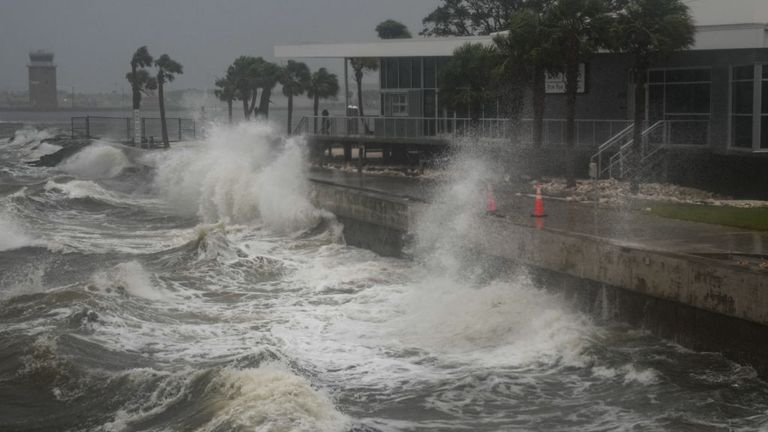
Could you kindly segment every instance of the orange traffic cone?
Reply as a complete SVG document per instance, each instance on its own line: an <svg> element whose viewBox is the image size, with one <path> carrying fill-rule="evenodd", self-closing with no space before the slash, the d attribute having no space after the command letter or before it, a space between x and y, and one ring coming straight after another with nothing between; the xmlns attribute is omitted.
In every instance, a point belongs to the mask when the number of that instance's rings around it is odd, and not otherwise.
<svg viewBox="0 0 768 432"><path fill-rule="evenodd" d="M491 214L495 214L497 211L497 206L495 198L493 192L492 188L489 187L487 193L487 213Z"/></svg>
<svg viewBox="0 0 768 432"><path fill-rule="evenodd" d="M547 216L544 211L544 207L543 202L541 191L541 185L536 183L536 192L535 199L534 208L533 212L531 216L537 218L541 218Z"/></svg>

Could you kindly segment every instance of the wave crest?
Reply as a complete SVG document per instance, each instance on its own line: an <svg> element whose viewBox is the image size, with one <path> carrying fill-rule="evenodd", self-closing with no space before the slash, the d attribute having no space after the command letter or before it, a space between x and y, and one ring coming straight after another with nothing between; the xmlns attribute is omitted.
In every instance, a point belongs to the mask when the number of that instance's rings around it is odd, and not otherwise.
<svg viewBox="0 0 768 432"><path fill-rule="evenodd" d="M336 410L329 397L321 391L314 389L306 379L296 375L280 364L272 363L254 369L236 370L228 368L221 370L206 389L212 393L225 404L215 417L208 422L201 430L212 431L245 428L253 428L259 430L326 431L344 430L349 420Z"/></svg>
<svg viewBox="0 0 768 432"><path fill-rule="evenodd" d="M283 138L267 123L242 123L235 126L214 126L207 141L171 151L170 156L159 160L155 185L172 207L183 214L198 215L205 222L227 221L235 223L250 223L259 220L271 228L283 232L289 232L312 226L318 222L322 214L308 201L309 187L304 174L306 165L303 144L300 138Z"/></svg>
<svg viewBox="0 0 768 432"><path fill-rule="evenodd" d="M129 159L121 149L113 145L102 142L97 142L84 148L61 163L58 167L63 171L80 178L93 179L112 178L121 174L124 169L133 166Z"/></svg>

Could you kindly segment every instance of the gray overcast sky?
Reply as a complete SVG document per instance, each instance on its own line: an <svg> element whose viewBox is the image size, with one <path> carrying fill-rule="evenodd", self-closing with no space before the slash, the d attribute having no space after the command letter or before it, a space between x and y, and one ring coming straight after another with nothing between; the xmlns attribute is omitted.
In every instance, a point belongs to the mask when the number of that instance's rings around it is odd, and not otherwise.
<svg viewBox="0 0 768 432"><path fill-rule="evenodd" d="M274 44L302 41L376 40L375 25L388 18L402 21L415 35L421 28L421 19L438 4L438 0L124 0L0 0L0 90L24 90L27 86L27 66L29 50L42 49L53 51L58 68L58 86L63 89L75 87L77 91L119 91L127 86L124 77L131 54L138 46L147 45L154 56L166 53L183 64L185 73L173 84L174 88L208 88L237 56L246 54L272 58ZM341 61L330 64L341 70ZM325 61L314 66L330 65Z"/></svg>
<svg viewBox="0 0 768 432"><path fill-rule="evenodd" d="M174 88L208 88L237 55L247 54L272 58L274 44L305 41L355 41L376 39L374 26L389 17L405 23L414 35L421 29L421 19L439 4L438 0L0 0L0 90L24 90L27 85L26 66L29 50L44 49L53 51L58 68L58 85L63 89L74 87L79 91L119 91L127 86L124 78L130 56L138 46L147 45L155 56L166 52L185 66L185 74L173 84ZM737 22L768 22L768 0L687 0L701 24ZM313 64L313 66L327 65L341 70L341 62Z"/></svg>

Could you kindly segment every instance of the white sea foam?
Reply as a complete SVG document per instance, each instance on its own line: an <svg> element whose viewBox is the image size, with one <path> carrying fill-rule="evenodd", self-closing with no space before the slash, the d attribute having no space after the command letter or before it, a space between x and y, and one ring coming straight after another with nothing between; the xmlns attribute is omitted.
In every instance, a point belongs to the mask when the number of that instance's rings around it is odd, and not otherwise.
<svg viewBox="0 0 768 432"><path fill-rule="evenodd" d="M140 297L151 300L159 300L166 299L172 294L165 291L153 283L151 274L146 271L141 264L135 261L123 263L117 265L108 271L96 273L91 277L92 287L99 291L107 293L118 292L123 292L129 295Z"/></svg>
<svg viewBox="0 0 768 432"><path fill-rule="evenodd" d="M659 383L661 379L659 372L654 369L648 368L641 368L632 364L627 364L620 367L615 368L604 366L593 366L591 371L593 376L603 379L621 379L624 385L636 384L645 385L651 385Z"/></svg>
<svg viewBox="0 0 768 432"><path fill-rule="evenodd" d="M293 373L281 364L272 363L253 369L237 370L228 368L219 372L207 389L215 398L220 400L221 407L213 419L199 429L203 431L234 430L244 429L263 431L340 431L347 430L349 426L347 418L336 410L328 395L321 390L313 388L308 380Z"/></svg>
<svg viewBox="0 0 768 432"><path fill-rule="evenodd" d="M512 281L504 282L497 281L481 287L470 287L450 279L438 277L427 279L414 288L404 299L403 314L394 322L393 333L407 346L422 349L455 359L491 366L511 365L518 366L535 362L553 364L560 362L580 366L585 360L583 353L594 330L586 318L571 312L557 298L535 288L525 276L521 275Z"/></svg>
<svg viewBox="0 0 768 432"><path fill-rule="evenodd" d="M49 180L44 186L45 191L56 191L64 194L69 198L93 198L111 202L119 202L120 198L115 194L106 190L98 184L90 180L73 180L66 182L60 182Z"/></svg>
<svg viewBox="0 0 768 432"><path fill-rule="evenodd" d="M33 238L27 234L26 230L17 222L8 216L0 213L0 251L4 251L16 249L36 244Z"/></svg>
<svg viewBox="0 0 768 432"><path fill-rule="evenodd" d="M104 142L95 142L69 157L58 166L61 170L77 177L88 179L96 179L111 178L117 176L126 168L132 166L132 163L122 150L118 146Z"/></svg>
<svg viewBox="0 0 768 432"><path fill-rule="evenodd" d="M214 126L204 143L174 149L167 155L158 156L156 186L173 208L187 215L196 214L205 222L228 221L235 223L250 223L259 220L268 226L279 231L288 232L313 226L323 215L308 201L309 189L305 174L304 144L301 138L282 139L268 123L240 123L235 126Z"/></svg>
<svg viewBox="0 0 768 432"><path fill-rule="evenodd" d="M33 148L38 145L44 140L53 137L54 135L52 131L47 129L40 130L38 129L24 128L16 131L12 140L10 140L11 145L17 148Z"/></svg>

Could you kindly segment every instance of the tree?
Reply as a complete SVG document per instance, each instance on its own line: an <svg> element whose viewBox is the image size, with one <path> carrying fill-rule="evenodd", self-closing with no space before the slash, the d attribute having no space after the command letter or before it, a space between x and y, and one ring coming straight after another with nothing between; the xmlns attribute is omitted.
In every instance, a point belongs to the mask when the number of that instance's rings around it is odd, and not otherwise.
<svg viewBox="0 0 768 432"><path fill-rule="evenodd" d="M380 39L406 39L412 37L410 32L405 25L397 21L389 19L378 24L375 29Z"/></svg>
<svg viewBox="0 0 768 432"><path fill-rule="evenodd" d="M257 61L254 93L258 88L262 89L257 113L260 117L269 118L269 106L271 99L271 94L274 88L277 84L281 76L282 70L279 65L266 61L259 57Z"/></svg>
<svg viewBox="0 0 768 432"><path fill-rule="evenodd" d="M131 71L126 74L126 78L131 85L132 93L132 102L134 121L134 125L138 125L139 121L138 117L142 98L142 94L146 94L147 90L153 90L157 88L156 80L143 68L151 67L153 63L153 59L146 46L142 46L135 51L130 61ZM134 133L134 144L138 144L141 139L140 127L136 127Z"/></svg>
<svg viewBox="0 0 768 432"><path fill-rule="evenodd" d="M440 91L448 106L454 109L461 106L467 106L473 126L478 122L485 102L489 100L494 93L494 71L499 67L500 59L495 47L468 43L456 49L441 73L440 82L441 82Z"/></svg>
<svg viewBox="0 0 768 432"><path fill-rule="evenodd" d="M183 74L182 65L170 58L167 54L164 54L154 62L157 69L157 74L156 78L158 87L158 93L161 122L163 144L165 148L169 148L169 141L165 114L164 95L164 83L171 82L175 79L175 75Z"/></svg>
<svg viewBox="0 0 768 432"><path fill-rule="evenodd" d="M632 191L637 192L639 188L639 160L641 153L642 127L645 111L645 99L648 69L656 60L688 47L694 43L695 27L687 5L682 0L630 0L617 11L611 38L612 50L629 54L632 62L631 71L635 85L634 123L632 152L636 169L632 179Z"/></svg>
<svg viewBox="0 0 768 432"><path fill-rule="evenodd" d="M529 2L527 7L516 12L509 18L509 30L507 34L496 37L495 42L503 59L502 66L503 75L510 79L519 81L532 90L533 100L533 143L535 147L541 147L543 139L543 122L546 90L545 75L547 69L557 69L558 65L546 31L543 14L544 10L542 2Z"/></svg>
<svg viewBox="0 0 768 432"><path fill-rule="evenodd" d="M283 93L288 99L288 108L287 131L288 136L292 133L292 123L293 97L303 94L309 86L311 75L308 67L305 63L289 60L286 65L282 70L280 81Z"/></svg>
<svg viewBox="0 0 768 432"><path fill-rule="evenodd" d="M441 5L422 20L424 28L419 34L427 36L461 36L484 35L507 30L509 17L524 4L525 0L441 0Z"/></svg>
<svg viewBox="0 0 768 432"><path fill-rule="evenodd" d="M339 93L339 83L336 75L328 72L326 68L321 68L312 74L307 90L307 96L313 99L314 125L314 131L317 132L317 120L319 108L319 100L334 97Z"/></svg>
<svg viewBox="0 0 768 432"><path fill-rule="evenodd" d="M231 125L232 119L233 103L236 97L236 91L235 82L228 73L224 78L220 78L215 81L216 90L214 92L217 98L222 101L227 103L228 111L228 121Z"/></svg>
<svg viewBox="0 0 768 432"><path fill-rule="evenodd" d="M281 74L281 68L275 64L267 61L261 57L239 56L228 69L227 75L231 77L235 88L235 98L242 102L244 119L249 120L252 114L269 118L269 105L272 91L278 82ZM261 88L261 96L258 95Z"/></svg>
<svg viewBox="0 0 768 432"><path fill-rule="evenodd" d="M242 101L244 118L248 120L255 109L257 87L255 81L256 70L258 66L258 59L251 56L239 56L228 69L227 74L231 79L234 84L236 99Z"/></svg>
<svg viewBox="0 0 768 432"><path fill-rule="evenodd" d="M552 42L552 46L558 47L559 55L564 61L566 85L566 120L565 137L566 145L571 154L567 161L567 183L569 187L575 187L576 154L575 150L576 138L575 119L579 72L580 63L585 62L602 46L606 44L607 34L610 29L609 3L604 0L553 0L549 6L545 8L545 30L546 34Z"/></svg>
<svg viewBox="0 0 768 432"><path fill-rule="evenodd" d="M360 117L364 117L363 97L362 90L362 80L365 73L369 71L374 71L378 70L378 60L375 58L366 57L364 58L352 58L348 60L353 70L357 88L358 105ZM366 133L368 132L368 126L364 122Z"/></svg>

